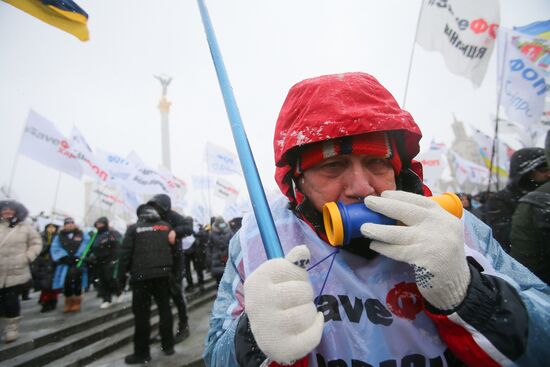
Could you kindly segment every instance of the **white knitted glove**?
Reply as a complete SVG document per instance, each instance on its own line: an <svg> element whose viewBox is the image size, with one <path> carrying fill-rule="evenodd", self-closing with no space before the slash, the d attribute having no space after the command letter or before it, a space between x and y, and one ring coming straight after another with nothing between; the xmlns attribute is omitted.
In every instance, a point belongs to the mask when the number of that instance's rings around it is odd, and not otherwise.
<svg viewBox="0 0 550 367"><path fill-rule="evenodd" d="M380 197L369 196L364 199L365 205L372 210L397 220L404 225L382 225L366 223L361 226L361 232L364 236L372 239L371 248L387 257L413 265L416 283L423 297L431 304L441 310L452 310L464 300L470 280L470 273L465 257L463 227L460 220L447 212L434 201L426 197L402 191L384 191Z"/></svg>
<svg viewBox="0 0 550 367"><path fill-rule="evenodd" d="M309 264L310 253L305 244L294 248L288 253L285 259L274 259L267 261L258 267L246 280L244 284L245 308L255 340L262 352L272 360L284 364L290 364L306 355L318 345L321 339L324 323L324 317L322 313L318 312L313 302L314 298L314 293L305 268Z"/></svg>

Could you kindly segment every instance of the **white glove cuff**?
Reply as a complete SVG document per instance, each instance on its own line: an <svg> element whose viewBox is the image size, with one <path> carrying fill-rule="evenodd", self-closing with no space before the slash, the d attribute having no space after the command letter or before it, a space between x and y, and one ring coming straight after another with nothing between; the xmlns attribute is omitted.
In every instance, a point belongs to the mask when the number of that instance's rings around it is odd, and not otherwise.
<svg viewBox="0 0 550 367"><path fill-rule="evenodd" d="M471 273L466 261L464 259L460 271L456 272L455 276L442 278L437 284L437 288L425 288L419 287L420 292L431 305L441 310L452 310L459 306L462 303L466 296L471 277Z"/></svg>

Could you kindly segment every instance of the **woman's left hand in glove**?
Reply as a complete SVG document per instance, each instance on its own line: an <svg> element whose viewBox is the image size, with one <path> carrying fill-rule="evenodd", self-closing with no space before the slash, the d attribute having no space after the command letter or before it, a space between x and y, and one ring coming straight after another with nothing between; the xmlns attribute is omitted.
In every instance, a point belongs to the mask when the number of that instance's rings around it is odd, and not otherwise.
<svg viewBox="0 0 550 367"><path fill-rule="evenodd" d="M372 210L399 221L403 225L384 225L369 223L364 223L361 227L361 233L366 237L372 239L371 248L384 256L411 264L414 268L416 284L424 298L432 305L441 310L451 310L457 307L465 298L471 275L465 258L463 226L460 220L447 212L434 201L427 197L403 191L384 191L380 197L369 196L364 199L365 205Z"/></svg>

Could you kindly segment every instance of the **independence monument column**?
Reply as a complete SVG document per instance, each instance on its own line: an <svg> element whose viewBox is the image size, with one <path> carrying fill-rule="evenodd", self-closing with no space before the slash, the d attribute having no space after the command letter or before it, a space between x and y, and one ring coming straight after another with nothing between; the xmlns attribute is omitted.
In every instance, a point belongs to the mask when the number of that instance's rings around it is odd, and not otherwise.
<svg viewBox="0 0 550 367"><path fill-rule="evenodd" d="M167 88L173 78L163 74L159 76L155 76L160 82L162 86L162 95L160 100L158 106L161 116L161 138L162 160L162 164L166 169L171 170L170 147L169 122L169 112L171 104L166 98L167 92Z"/></svg>

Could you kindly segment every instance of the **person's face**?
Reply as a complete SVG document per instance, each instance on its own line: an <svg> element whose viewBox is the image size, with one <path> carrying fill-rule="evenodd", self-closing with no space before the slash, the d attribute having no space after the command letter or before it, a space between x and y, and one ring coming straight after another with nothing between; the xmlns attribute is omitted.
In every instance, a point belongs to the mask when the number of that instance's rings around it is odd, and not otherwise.
<svg viewBox="0 0 550 367"><path fill-rule="evenodd" d="M71 231L75 229L76 228L76 224L74 222L70 222L65 224L64 225L64 229L68 231Z"/></svg>
<svg viewBox="0 0 550 367"><path fill-rule="evenodd" d="M46 226L46 231L51 234L54 234L56 232L56 228L53 226L48 226L47 228Z"/></svg>
<svg viewBox="0 0 550 367"><path fill-rule="evenodd" d="M462 203L463 207L468 209L470 207L470 203L467 196L463 195L460 195L459 197Z"/></svg>
<svg viewBox="0 0 550 367"><path fill-rule="evenodd" d="M105 227L105 224L103 222L99 222L95 224L95 228L98 230L100 230Z"/></svg>
<svg viewBox="0 0 550 367"><path fill-rule="evenodd" d="M316 165L306 170L298 180L298 184L302 192L312 203L317 210L321 212L325 202L339 201L346 205L363 201L364 197L371 195L379 196L384 190L396 190L396 185L394 171L388 160L381 158L364 155L340 155L322 161Z"/></svg>
<svg viewBox="0 0 550 367"><path fill-rule="evenodd" d="M11 208L3 208L0 214L3 219L9 219L14 217L15 215L15 211Z"/></svg>
<svg viewBox="0 0 550 367"><path fill-rule="evenodd" d="M534 181L538 183L543 183L549 180L550 180L550 169L548 166L544 166L536 169L532 172L532 176L531 176Z"/></svg>

